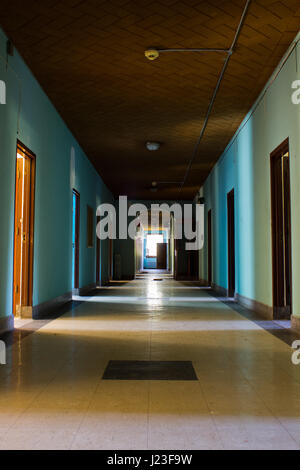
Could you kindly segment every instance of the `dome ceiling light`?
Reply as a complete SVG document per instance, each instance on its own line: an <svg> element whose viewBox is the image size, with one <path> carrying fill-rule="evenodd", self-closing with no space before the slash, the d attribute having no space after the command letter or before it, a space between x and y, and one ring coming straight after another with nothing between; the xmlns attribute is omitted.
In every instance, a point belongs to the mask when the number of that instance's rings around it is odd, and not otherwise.
<svg viewBox="0 0 300 470"><path fill-rule="evenodd" d="M182 191L195 159L198 153L199 147L206 129L214 103L226 70L231 57L236 48L237 44L246 16L247 16L251 0L246 0L240 20L230 47L225 49L223 48L196 48L198 49L176 48L162 49L153 47L149 48L145 51L145 56L150 60L154 60L158 58L161 53L176 52L199 52L203 53L208 52L219 52L225 54L225 60L212 96L208 108L200 134L195 146L193 153L188 163L184 177L180 187L180 192Z"/></svg>
<svg viewBox="0 0 300 470"><path fill-rule="evenodd" d="M159 142L146 142L146 148L150 151L155 151L159 150L159 149L161 145Z"/></svg>
<svg viewBox="0 0 300 470"><path fill-rule="evenodd" d="M228 49L220 48L176 48L160 49L150 48L144 51L144 53L146 58L151 61L155 60L160 57L160 53L173 52L219 52L224 53L231 54L232 51Z"/></svg>
<svg viewBox="0 0 300 470"><path fill-rule="evenodd" d="M153 60L157 59L159 56L159 51L156 49L147 49L145 52L145 56L147 59L152 61Z"/></svg>

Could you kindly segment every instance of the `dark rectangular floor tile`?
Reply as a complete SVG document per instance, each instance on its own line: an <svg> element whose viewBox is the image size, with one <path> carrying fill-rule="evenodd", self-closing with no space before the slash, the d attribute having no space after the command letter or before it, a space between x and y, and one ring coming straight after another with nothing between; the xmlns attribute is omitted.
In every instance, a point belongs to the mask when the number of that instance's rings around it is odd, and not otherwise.
<svg viewBox="0 0 300 470"><path fill-rule="evenodd" d="M104 380L188 380L198 380L191 361L116 361L114 360L109 362L102 378Z"/></svg>

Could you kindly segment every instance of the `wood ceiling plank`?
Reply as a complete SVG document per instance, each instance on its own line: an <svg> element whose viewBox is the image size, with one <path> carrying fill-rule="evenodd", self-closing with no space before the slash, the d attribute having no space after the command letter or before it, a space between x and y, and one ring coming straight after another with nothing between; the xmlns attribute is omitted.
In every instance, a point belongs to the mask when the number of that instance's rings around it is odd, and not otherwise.
<svg viewBox="0 0 300 470"><path fill-rule="evenodd" d="M187 182L181 193L176 187L165 188L155 193L149 193L152 180L182 179L198 138L205 114L225 58L223 54L184 53L162 54L158 61L150 62L143 56L146 47L230 47L245 1L237 0L143 0L136 2L125 0L63 0L27 1L25 10L21 0L2 0L0 4L1 25L12 40L105 181L116 195L127 192L132 198L192 198L232 136L300 27L299 0L253 0L238 42L236 51L231 58L205 134ZM156 139L164 143L160 151L155 154L145 150L145 141ZM121 175L116 174L115 168L123 169Z"/></svg>

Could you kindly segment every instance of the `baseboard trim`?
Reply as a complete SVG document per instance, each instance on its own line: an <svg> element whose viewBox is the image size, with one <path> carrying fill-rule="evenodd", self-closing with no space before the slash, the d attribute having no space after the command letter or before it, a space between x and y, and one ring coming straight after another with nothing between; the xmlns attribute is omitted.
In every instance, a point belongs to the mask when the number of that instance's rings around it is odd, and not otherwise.
<svg viewBox="0 0 300 470"><path fill-rule="evenodd" d="M209 285L207 280L205 279L199 278L198 281L201 285L202 286L209 288L213 287Z"/></svg>
<svg viewBox="0 0 300 470"><path fill-rule="evenodd" d="M300 334L300 318L293 315L291 317L291 329L295 332L299 334Z"/></svg>
<svg viewBox="0 0 300 470"><path fill-rule="evenodd" d="M223 287L216 284L212 283L212 286L211 286L214 291L216 291L216 293L224 297L227 297L227 289Z"/></svg>
<svg viewBox="0 0 300 470"><path fill-rule="evenodd" d="M272 307L255 300L246 297L239 294L236 294L236 301L241 305L245 307L250 310L252 310L265 319L269 320L273 320L274 316L273 313L273 309Z"/></svg>
<svg viewBox="0 0 300 470"><path fill-rule="evenodd" d="M73 289L72 294L78 296L85 296L89 294L92 291L97 288L98 284L97 283L94 283L87 285L77 289Z"/></svg>
<svg viewBox="0 0 300 470"><path fill-rule="evenodd" d="M72 300L72 294L73 293L69 292L50 300L37 305L32 308L32 318L35 319L40 319L48 315L68 302Z"/></svg>
<svg viewBox="0 0 300 470"><path fill-rule="evenodd" d="M135 275L129 275L125 276L127 275L122 275L120 280L129 281L130 281L135 279Z"/></svg>
<svg viewBox="0 0 300 470"><path fill-rule="evenodd" d="M176 280L181 281L193 281L191 282L198 281L199 283L199 278L196 276L189 276L186 274L179 274L176 278ZM159 276L159 272L157 275Z"/></svg>
<svg viewBox="0 0 300 470"><path fill-rule="evenodd" d="M248 309L253 311L263 318L269 320L273 320L274 318L273 311L272 307L255 300L245 297L240 294L236 293L235 296L235 301L242 306ZM228 291L224 288L215 284L212 284L212 289L219 295L224 297L228 297Z"/></svg>
<svg viewBox="0 0 300 470"><path fill-rule="evenodd" d="M12 315L7 315L9 316L1 317L0 318L0 335L13 330L14 328L14 316Z"/></svg>

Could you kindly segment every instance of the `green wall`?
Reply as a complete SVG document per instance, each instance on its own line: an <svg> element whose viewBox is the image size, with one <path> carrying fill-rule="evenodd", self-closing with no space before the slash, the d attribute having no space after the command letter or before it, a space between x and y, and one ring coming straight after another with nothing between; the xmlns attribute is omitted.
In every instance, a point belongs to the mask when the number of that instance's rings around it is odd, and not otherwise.
<svg viewBox="0 0 300 470"><path fill-rule="evenodd" d="M5 105L0 105L0 152L1 157L0 194L1 207L0 216L1 235L0 242L0 317L10 315L12 311L13 253L14 207L16 144L18 139L36 154L36 180L35 203L33 305L37 305L71 291L71 263L72 185L80 192L81 199L80 250L80 287L85 286L95 282L96 253L95 248L87 248L87 237L86 221L87 204L95 209L99 203L112 201L111 194L80 147L70 131L15 49L13 57L9 57L6 66L6 37L0 30L0 80L5 81L7 90L7 101ZM107 278L108 241L101 242L101 275L104 282ZM75 163L71 164L71 152L73 152Z"/></svg>
<svg viewBox="0 0 300 470"><path fill-rule="evenodd" d="M270 153L289 136L290 152L292 244L293 308L294 316L300 316L300 293L298 287L300 283L300 209L299 205L300 195L300 130L299 126L300 106L292 103L291 96L293 91L291 85L294 80L300 79L300 51L298 46L293 51L286 62L277 69L255 104L243 121L240 127L208 177L201 191L205 198L205 211L212 209L213 255L213 283L227 289L227 194L233 187L235 191L236 284L236 290L238 294L272 307L271 227L270 174ZM200 255L200 277L207 280L207 244Z"/></svg>

